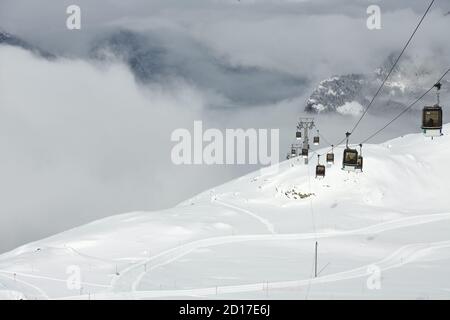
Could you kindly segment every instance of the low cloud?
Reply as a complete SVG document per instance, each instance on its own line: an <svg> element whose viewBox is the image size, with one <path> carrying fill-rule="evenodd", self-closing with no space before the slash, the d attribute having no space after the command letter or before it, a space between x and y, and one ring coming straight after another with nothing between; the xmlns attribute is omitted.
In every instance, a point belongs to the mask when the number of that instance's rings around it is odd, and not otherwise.
<svg viewBox="0 0 450 320"><path fill-rule="evenodd" d="M170 133L177 128L191 129L194 120L202 120L206 128L279 128L281 136L281 156L293 140L297 118L301 116L308 95L320 80L336 74L372 72L392 53L397 51L410 34L424 9L423 1L377 1L382 10L382 30L370 32L365 26L367 1L199 1L129 1L104 0L101 4L85 0L78 1L84 18L81 31L68 31L65 27L65 9L71 2L4 0L0 4L1 27L63 58L47 61L18 48L0 46L0 189L2 196L0 207L0 252L14 247L102 217L133 210L152 210L171 206L197 193L258 168L254 166L174 166L170 160ZM161 65L169 71L163 81L154 80L139 84L128 66L120 60L101 62L88 58L94 44L108 33L124 29L146 36L156 35L167 54ZM431 12L408 50L408 54L417 66L426 65L432 79L441 74L450 53L450 44L444 39L450 23L450 17L443 14L450 10L441 3ZM315 117L318 127L330 143L336 143L354 123L355 117L328 114ZM406 133L419 131L420 114L412 111L372 141L377 142ZM381 114L367 116L353 137L355 144L376 130L392 117L391 110Z"/></svg>

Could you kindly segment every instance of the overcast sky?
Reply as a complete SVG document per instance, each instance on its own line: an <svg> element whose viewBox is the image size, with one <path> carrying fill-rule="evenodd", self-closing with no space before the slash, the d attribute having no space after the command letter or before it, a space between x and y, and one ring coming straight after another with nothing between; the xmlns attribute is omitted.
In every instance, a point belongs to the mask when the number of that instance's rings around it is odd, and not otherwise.
<svg viewBox="0 0 450 320"><path fill-rule="evenodd" d="M178 0L144 1L98 0L59 1L49 0L0 0L0 28L58 56L56 60L48 61L18 48L0 46L0 193L0 252L63 230L106 216L134 210L150 210L169 207L203 190L224 182L256 168L251 166L174 166L170 160L170 132L181 127L191 129L194 120L203 120L206 126L218 128L280 128L282 149L288 147L295 129L295 119L301 115L306 100L318 81L337 74L368 73L380 66L388 55L399 50L417 23L427 4L422 0L369 1L363 0L316 0L312 1L250 0ZM145 46L160 46L166 53L164 59L156 62L166 71L164 81L138 82L127 64L117 61L101 63L91 60L92 48L119 29L128 29L147 38ZM450 27L450 1L436 0L436 4L408 50L415 63L428 66L432 78L449 64L450 48L447 32ZM354 122L354 118L322 115L317 120L323 134L333 140ZM417 130L417 118L413 113L378 137L378 141ZM78 4L82 11L82 30L70 31L65 28L66 6ZM371 31L366 28L366 8L376 2L382 9L382 30ZM368 116L362 126L360 138L376 129L389 118L390 114Z"/></svg>

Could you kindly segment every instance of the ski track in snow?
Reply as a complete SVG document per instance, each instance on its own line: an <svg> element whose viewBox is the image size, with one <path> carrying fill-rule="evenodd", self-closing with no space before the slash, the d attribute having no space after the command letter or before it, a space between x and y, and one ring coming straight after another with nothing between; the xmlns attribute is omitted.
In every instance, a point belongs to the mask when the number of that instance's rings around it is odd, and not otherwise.
<svg viewBox="0 0 450 320"><path fill-rule="evenodd" d="M112 292L123 295L125 291L133 294L137 292L139 284L147 272L175 261L199 248L203 248L232 243L250 241L273 240L301 240L363 234L370 234L379 233L390 230L443 220L450 219L450 213L439 213L441 214L422 215L403 218L353 230L322 233L282 234L244 235L240 235L216 237L202 239L175 247L162 252L144 261L129 267L123 270L120 275L112 280L111 284ZM303 281L313 281L309 279ZM175 291L180 293L180 290Z"/></svg>
<svg viewBox="0 0 450 320"><path fill-rule="evenodd" d="M106 263L116 262L119 260L111 259L107 259L94 256L85 254L74 248L70 246L66 245L63 247L66 248L72 251L76 254L83 258L95 260Z"/></svg>
<svg viewBox="0 0 450 320"><path fill-rule="evenodd" d="M444 241L426 243L421 243L405 245L387 257L379 261L346 271L336 273L311 279L283 281L278 282L260 283L241 285L224 286L177 290L142 291L111 293L96 294L96 297L100 299L144 299L168 297L179 297L194 296L203 297L212 295L238 293L250 292L268 290L307 286L311 284L327 283L352 279L361 277L365 277L371 274L368 269L370 266L375 265L379 267L382 272L394 268L399 267L414 261L419 257L438 249L450 247L450 240ZM72 297L66 297L61 299L85 299L87 296L74 296Z"/></svg>
<svg viewBox="0 0 450 320"><path fill-rule="evenodd" d="M385 231L443 220L450 219L450 213L438 213L440 214L418 215L385 222L353 230L321 233L281 234L255 234L214 237L197 240L168 249L138 263L132 265L122 271L119 276L113 278L110 285L104 285L88 284L100 287L110 288L107 292L95 294L96 298L113 299L136 298L140 299L157 297L194 296L199 296L256 291L261 290L262 286L267 284L263 283L183 290L137 291L140 283L145 275L150 271L173 262L197 249L211 247L226 244L250 241L285 240L302 240L364 234L376 234ZM412 244L404 246L386 258L374 264L384 270L400 266L409 262L415 254L428 250L450 246L450 240L441 242ZM359 277L367 276L367 268L371 264L346 271L311 279L276 282L269 283L269 289L296 287L300 287L310 283L320 283L343 280ZM40 288L30 283L16 278L16 282L30 288L33 293L25 292L30 296L49 299L48 295ZM25 274L20 274L21 276L61 282L66 280L42 276ZM232 209L242 211L255 217L256 215L247 210L219 201L223 205ZM13 272L0 270L0 276L14 282L14 278L4 275L6 273L13 274ZM73 297L67 297L59 299L88 299L86 294ZM108 260L82 254L86 258L93 258L104 261ZM401 262L396 262L395 258L399 258ZM80 253L66 246L79 255ZM91 293L91 299L95 295Z"/></svg>
<svg viewBox="0 0 450 320"><path fill-rule="evenodd" d="M50 299L46 292L44 291L40 288L28 282L16 278L7 276L2 274L0 274L0 278L8 279L10 281L24 285L25 287L30 288L33 293L31 294L27 292L29 291L22 291L18 290L27 296L40 298L46 300L46 299ZM13 271L12 274L14 274Z"/></svg>
<svg viewBox="0 0 450 320"><path fill-rule="evenodd" d="M43 276L32 274L17 272L13 272L5 270L0 269L0 276L2 276L1 274L7 274L12 275L16 274L16 279L17 281L17 276L20 276L30 278L48 280L55 281L53 282L58 282L67 283L67 279L63 279L52 277L47 276ZM88 282L80 282L81 285L91 286L95 287L110 288L110 285L106 285Z"/></svg>
<svg viewBox="0 0 450 320"><path fill-rule="evenodd" d="M234 205L223 201L221 200L215 199L213 202L225 207L248 214L249 215L257 220L263 224L267 229L270 233L275 234L275 229L273 224L268 220L258 215L251 211Z"/></svg>

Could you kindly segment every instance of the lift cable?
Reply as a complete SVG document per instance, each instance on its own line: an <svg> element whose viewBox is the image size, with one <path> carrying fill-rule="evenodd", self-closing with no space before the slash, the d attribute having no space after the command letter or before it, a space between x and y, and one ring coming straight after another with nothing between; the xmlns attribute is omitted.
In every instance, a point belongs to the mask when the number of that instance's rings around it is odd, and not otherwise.
<svg viewBox="0 0 450 320"><path fill-rule="evenodd" d="M439 83L450 73L450 69L449 67L436 82L434 85L427 90L419 97L413 102L409 105L396 116L381 128L369 136L360 143L363 144L367 142L380 133L404 114L408 111L421 100L433 90L436 86ZM357 144L349 144L349 145L357 147L359 145ZM343 146L338 145L336 146L333 147L335 148L339 148ZM325 153L323 153L319 155L323 155Z"/></svg>
<svg viewBox="0 0 450 320"><path fill-rule="evenodd" d="M350 132L350 134L354 134L353 133L356 129L372 105L376 98L379 94L383 88L387 80L390 76L394 70L398 63L400 59L406 50L425 18L433 5L435 1L436 0L432 0L428 6L425 12L406 43L387 75L382 82L380 86L373 97L361 116L354 126Z"/></svg>
<svg viewBox="0 0 450 320"><path fill-rule="evenodd" d="M395 117L380 129L371 135L361 142L363 144L365 143L377 135L385 129L409 110L421 100L430 92L436 87L436 84L440 83L443 78L450 72L450 67L439 79L434 85L425 92L418 98Z"/></svg>
<svg viewBox="0 0 450 320"><path fill-rule="evenodd" d="M450 68L444 72L444 73L437 81L433 86L428 89L419 97L416 100L410 104L396 116L393 119L388 122L381 128L369 136L360 143L363 144L367 142L380 133L384 130L399 118L408 111L420 101L434 89L438 83L440 83L450 72ZM335 148L339 148L343 147L339 144L339 145L333 147ZM350 144L353 146L358 146L358 144ZM324 155L326 153L321 153L320 156ZM327 142L325 138L321 137L326 141ZM341 142L345 141L345 139Z"/></svg>
<svg viewBox="0 0 450 320"><path fill-rule="evenodd" d="M318 135L324 140L324 142L331 146L332 144L319 132L321 131L318 131Z"/></svg>
<svg viewBox="0 0 450 320"><path fill-rule="evenodd" d="M373 97L361 116L356 123L350 132L350 136L354 132L359 125L362 120L367 113L369 109L373 104L376 98L379 94L384 86L387 80L390 76L394 70L400 59L406 50L419 28L436 0L432 0L428 6L425 12L406 43L387 75ZM336 147L340 145L347 140L347 136L334 145Z"/></svg>

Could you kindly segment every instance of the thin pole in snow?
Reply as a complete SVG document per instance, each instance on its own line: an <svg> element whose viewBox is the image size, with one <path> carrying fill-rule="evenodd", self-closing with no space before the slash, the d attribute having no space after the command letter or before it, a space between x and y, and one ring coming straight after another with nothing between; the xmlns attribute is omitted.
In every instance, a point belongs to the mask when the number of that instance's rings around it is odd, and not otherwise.
<svg viewBox="0 0 450 320"><path fill-rule="evenodd" d="M317 277L317 273L318 263L317 264L318 256L318 243L316 240L315 245L315 278Z"/></svg>

